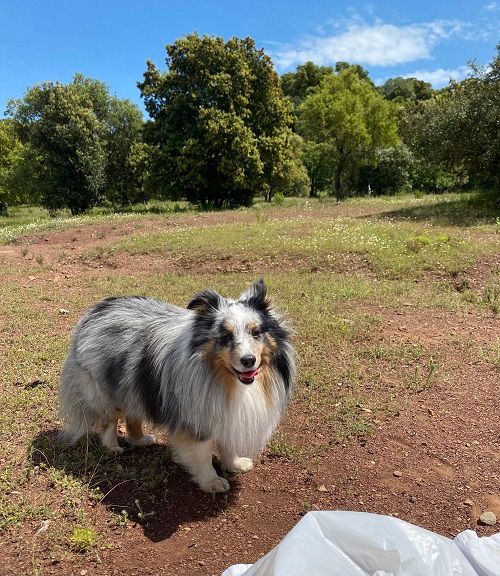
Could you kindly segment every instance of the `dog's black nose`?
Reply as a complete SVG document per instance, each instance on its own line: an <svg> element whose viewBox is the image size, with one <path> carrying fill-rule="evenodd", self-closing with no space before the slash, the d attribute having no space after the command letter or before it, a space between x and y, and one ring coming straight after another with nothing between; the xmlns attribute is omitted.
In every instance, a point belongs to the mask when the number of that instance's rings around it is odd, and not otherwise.
<svg viewBox="0 0 500 576"><path fill-rule="evenodd" d="M240 361L242 365L246 368L251 368L255 365L256 359L256 357L252 355L246 355L242 357L241 357Z"/></svg>

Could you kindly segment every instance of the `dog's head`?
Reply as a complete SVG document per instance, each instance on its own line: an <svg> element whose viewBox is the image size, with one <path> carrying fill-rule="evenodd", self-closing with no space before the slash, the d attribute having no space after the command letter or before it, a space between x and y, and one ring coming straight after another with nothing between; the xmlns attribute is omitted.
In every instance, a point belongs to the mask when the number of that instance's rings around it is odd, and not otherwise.
<svg viewBox="0 0 500 576"><path fill-rule="evenodd" d="M267 296L267 287L262 279L256 282L235 301L227 299L212 291L202 291L189 303L188 308L196 312L192 345L195 350L202 350L217 372L222 370L244 384L252 384L266 368L275 367L280 357L280 348L289 340L289 333L281 318L273 309L270 301Z"/></svg>

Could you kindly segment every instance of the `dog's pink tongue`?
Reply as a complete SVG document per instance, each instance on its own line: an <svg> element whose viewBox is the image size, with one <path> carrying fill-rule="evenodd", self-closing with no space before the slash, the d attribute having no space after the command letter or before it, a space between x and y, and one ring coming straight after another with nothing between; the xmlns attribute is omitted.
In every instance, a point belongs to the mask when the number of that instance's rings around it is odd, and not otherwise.
<svg viewBox="0 0 500 576"><path fill-rule="evenodd" d="M240 372L240 376L246 379L249 379L255 377L258 372L258 369L254 370L246 372Z"/></svg>

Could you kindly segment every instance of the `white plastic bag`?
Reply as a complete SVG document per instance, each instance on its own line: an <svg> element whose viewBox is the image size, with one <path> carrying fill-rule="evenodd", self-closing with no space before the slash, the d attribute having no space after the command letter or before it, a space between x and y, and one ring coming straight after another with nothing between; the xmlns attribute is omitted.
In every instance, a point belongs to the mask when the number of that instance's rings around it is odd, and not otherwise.
<svg viewBox="0 0 500 576"><path fill-rule="evenodd" d="M478 537L474 531L470 530L466 530L455 537L454 542L461 550L479 576L500 576L500 533L494 535L489 537Z"/></svg>
<svg viewBox="0 0 500 576"><path fill-rule="evenodd" d="M275 548L253 565L236 565L225 571L222 576L454 576L479 576L460 549L452 540L392 517L357 512L327 511L309 512ZM495 573L485 572L483 576L500 576L500 566Z"/></svg>

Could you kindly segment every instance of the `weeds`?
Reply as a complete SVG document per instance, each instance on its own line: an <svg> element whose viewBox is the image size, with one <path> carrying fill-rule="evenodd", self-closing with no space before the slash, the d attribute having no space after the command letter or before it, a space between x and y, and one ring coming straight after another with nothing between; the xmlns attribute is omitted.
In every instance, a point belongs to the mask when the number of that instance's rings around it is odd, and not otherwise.
<svg viewBox="0 0 500 576"><path fill-rule="evenodd" d="M491 282L484 287L482 294L482 300L485 305L489 308L494 315L498 314L500 310L500 282Z"/></svg>
<svg viewBox="0 0 500 576"><path fill-rule="evenodd" d="M273 436L268 446L268 450L267 451L270 456L286 458L292 460L297 454L298 450L297 446L292 443L287 437L283 431L277 430Z"/></svg>
<svg viewBox="0 0 500 576"><path fill-rule="evenodd" d="M92 528L76 526L73 530L70 537L70 543L72 548L78 552L87 552L94 547L97 542L97 534Z"/></svg>
<svg viewBox="0 0 500 576"><path fill-rule="evenodd" d="M423 367L416 366L410 375L407 382L407 388L416 392L421 392L431 387L433 383L432 380L437 368L437 362L433 356L431 356Z"/></svg>

